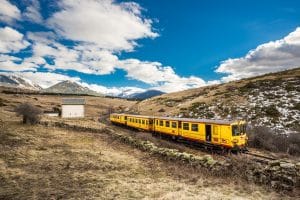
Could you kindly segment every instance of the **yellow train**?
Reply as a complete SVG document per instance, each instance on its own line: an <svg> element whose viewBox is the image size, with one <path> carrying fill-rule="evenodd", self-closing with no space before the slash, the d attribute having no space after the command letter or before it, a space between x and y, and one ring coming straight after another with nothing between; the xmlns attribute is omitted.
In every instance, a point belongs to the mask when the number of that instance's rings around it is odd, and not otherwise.
<svg viewBox="0 0 300 200"><path fill-rule="evenodd" d="M110 115L110 121L113 123L131 127L144 130L155 133L167 134L175 138L180 138L208 145L230 150L233 149L244 149L247 143L246 122L242 120L231 121L223 120L194 119L186 118L182 118L160 117L137 115L125 114L120 114L114 113Z"/></svg>

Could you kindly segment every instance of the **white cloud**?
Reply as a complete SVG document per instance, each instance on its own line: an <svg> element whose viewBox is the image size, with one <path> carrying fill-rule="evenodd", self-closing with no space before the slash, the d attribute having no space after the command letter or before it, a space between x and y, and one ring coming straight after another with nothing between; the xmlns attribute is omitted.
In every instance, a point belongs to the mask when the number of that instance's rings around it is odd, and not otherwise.
<svg viewBox="0 0 300 200"><path fill-rule="evenodd" d="M227 73L229 75L222 78L223 81L228 81L235 80L247 77L260 75L262 74L284 70L294 68L300 66L300 28L297 29L282 39L270 42L260 45L255 49L248 52L247 55L241 58L229 59L222 62L220 66L219 65L215 72L223 73Z"/></svg>
<svg viewBox="0 0 300 200"><path fill-rule="evenodd" d="M16 6L12 4L7 0L1 0L0 3L0 21L7 22L5 23L10 23L21 18L19 17L21 16L20 11Z"/></svg>
<svg viewBox="0 0 300 200"><path fill-rule="evenodd" d="M118 4L111 0L87 0L83 1L77 0L64 0L59 3L61 10L53 14L53 16L48 20L48 24L58 33L68 39L95 44L100 48L108 50L118 51L123 50L133 50L136 45L135 40L149 37L154 38L158 36L158 34L152 31L152 21L149 19L145 19L141 14L141 9L138 4L131 2Z"/></svg>
<svg viewBox="0 0 300 200"><path fill-rule="evenodd" d="M41 23L43 22L43 18L40 13L40 4L38 0L31 0L30 2L29 0L29 4L26 8L23 14L23 16L26 20L31 21L37 23Z"/></svg>
<svg viewBox="0 0 300 200"><path fill-rule="evenodd" d="M94 91L110 96L117 96L126 97L132 94L146 91L146 90L141 88L135 87L106 87L101 85L95 84L89 84L84 82L80 82L81 85L85 87L87 87Z"/></svg>
<svg viewBox="0 0 300 200"><path fill-rule="evenodd" d="M9 27L3 27L5 28L0 28L0 53L4 53L17 52L20 50L25 48L31 44L27 41L23 39L23 34L14 29L13 29Z"/></svg>

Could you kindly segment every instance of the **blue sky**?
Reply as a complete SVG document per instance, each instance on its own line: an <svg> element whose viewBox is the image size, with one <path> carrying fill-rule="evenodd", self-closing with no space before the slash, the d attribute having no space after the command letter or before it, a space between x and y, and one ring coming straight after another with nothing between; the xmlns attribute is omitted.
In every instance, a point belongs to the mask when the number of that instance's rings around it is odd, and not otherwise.
<svg viewBox="0 0 300 200"><path fill-rule="evenodd" d="M3 0L0 6L0 66L2 72L24 76L45 87L63 80L73 80L100 92L106 93L117 94L125 90L140 91L150 88L170 92L234 80L265 73L298 67L300 44L300 32L298 28L300 20L300 1L255 1L221 0L211 1L183 0L155 1L149 0L131 1L91 0L81 1L75 0L49 1L25 0L21 1Z"/></svg>

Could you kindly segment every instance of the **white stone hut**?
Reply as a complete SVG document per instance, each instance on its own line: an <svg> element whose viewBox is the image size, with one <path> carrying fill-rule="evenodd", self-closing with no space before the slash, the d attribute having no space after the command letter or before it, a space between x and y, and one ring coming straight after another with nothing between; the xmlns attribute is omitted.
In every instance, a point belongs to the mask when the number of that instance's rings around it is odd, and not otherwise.
<svg viewBox="0 0 300 200"><path fill-rule="evenodd" d="M62 108L61 117L64 118L77 118L84 117L85 113L85 99L83 98L63 98L62 101Z"/></svg>

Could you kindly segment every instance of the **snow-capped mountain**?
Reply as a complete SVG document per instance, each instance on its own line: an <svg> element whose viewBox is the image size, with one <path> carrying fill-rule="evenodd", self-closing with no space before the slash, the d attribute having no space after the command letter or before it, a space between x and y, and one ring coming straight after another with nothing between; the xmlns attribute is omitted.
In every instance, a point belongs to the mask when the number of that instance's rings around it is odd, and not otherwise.
<svg viewBox="0 0 300 200"><path fill-rule="evenodd" d="M41 90L41 87L38 85L34 83L30 80L16 75L10 75L0 74L0 86L10 87L26 89L33 90Z"/></svg>

